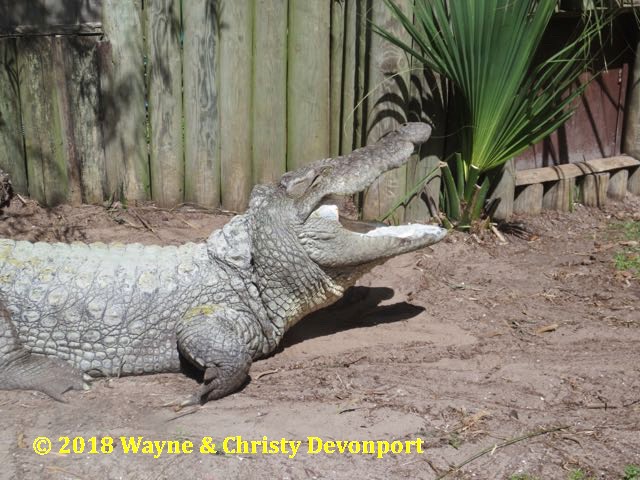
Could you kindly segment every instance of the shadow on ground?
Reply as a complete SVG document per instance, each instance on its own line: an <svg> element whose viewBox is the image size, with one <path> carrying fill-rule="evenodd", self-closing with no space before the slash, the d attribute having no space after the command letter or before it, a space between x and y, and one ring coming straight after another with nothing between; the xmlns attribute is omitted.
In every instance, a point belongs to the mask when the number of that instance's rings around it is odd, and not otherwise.
<svg viewBox="0 0 640 480"><path fill-rule="evenodd" d="M385 300L391 299L394 295L394 290L390 288L357 286L349 289L341 300L334 304L311 314L303 319L286 334L279 350L318 337L327 336L345 330L370 327L377 325L396 322L412 318L423 312L425 308L405 302L400 302L389 305L379 305Z"/></svg>

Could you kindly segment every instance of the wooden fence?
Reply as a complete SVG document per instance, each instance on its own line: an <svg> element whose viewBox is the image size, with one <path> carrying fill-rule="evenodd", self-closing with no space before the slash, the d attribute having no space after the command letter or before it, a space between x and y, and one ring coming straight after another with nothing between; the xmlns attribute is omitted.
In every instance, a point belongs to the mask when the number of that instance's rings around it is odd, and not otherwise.
<svg viewBox="0 0 640 480"><path fill-rule="evenodd" d="M365 218L378 218L433 168L451 146L456 131L447 132L446 90L437 77L411 64L405 55L370 31L373 23L402 34L382 0L20 0L0 0L0 167L11 174L16 189L49 206L59 203L99 203L109 199L152 200L165 207L187 202L239 211L245 208L252 185L275 180L286 170L294 169L316 159L343 154L375 140L404 121L422 119L434 123L434 136L407 166L383 175L360 199ZM531 168L619 154L628 61L624 60L590 87L575 118L551 139L509 164L514 168ZM440 179L436 176L426 189L395 213L395 221L424 219L437 203ZM395 0L410 15L414 0ZM568 30L561 19L557 30Z"/></svg>
<svg viewBox="0 0 640 480"><path fill-rule="evenodd" d="M406 56L371 32L370 21L398 31L382 0L53 0L24 0L16 7L12 0L0 0L0 167L11 174L16 189L49 206L59 203L96 203L112 198L155 201L164 207L186 202L232 210L244 209L253 184L277 180L282 173L316 159L343 154L375 140L401 122L421 116L422 104L437 94L437 80L412 71ZM398 195L411 188L442 155L443 140L435 140L409 166L383 176L362 201L366 215L373 218L386 211ZM443 109L426 108L441 137L445 126ZM425 217L426 203L419 199L408 205L408 218ZM399 1L409 13L413 0ZM436 178L431 191L439 191Z"/></svg>

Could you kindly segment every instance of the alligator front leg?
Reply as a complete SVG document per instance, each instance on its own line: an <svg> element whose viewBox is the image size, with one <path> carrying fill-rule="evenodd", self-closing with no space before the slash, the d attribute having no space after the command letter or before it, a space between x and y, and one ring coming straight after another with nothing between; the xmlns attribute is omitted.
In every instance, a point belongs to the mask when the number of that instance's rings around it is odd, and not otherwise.
<svg viewBox="0 0 640 480"><path fill-rule="evenodd" d="M206 401L220 398L236 391L247 379L252 360L246 345L237 329L239 314L230 309L219 307L204 306L194 308L177 323L176 330L179 351L191 362L199 368L204 370L204 381L197 392L179 405L181 407L205 403Z"/></svg>
<svg viewBox="0 0 640 480"><path fill-rule="evenodd" d="M58 401L64 401L62 394L71 389L82 390L85 386L82 372L63 360L52 357L32 354L22 346L11 320L9 313L0 303L0 390L36 390L45 393Z"/></svg>

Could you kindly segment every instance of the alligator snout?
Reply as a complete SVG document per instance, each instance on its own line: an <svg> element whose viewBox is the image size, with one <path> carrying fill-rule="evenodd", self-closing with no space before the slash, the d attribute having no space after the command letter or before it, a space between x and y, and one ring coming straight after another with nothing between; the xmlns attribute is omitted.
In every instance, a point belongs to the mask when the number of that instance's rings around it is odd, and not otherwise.
<svg viewBox="0 0 640 480"><path fill-rule="evenodd" d="M280 186L288 197L295 200L299 220L304 221L315 210L325 197L332 194L339 195L351 195L362 191L369 186L383 173L407 163L415 148L429 139L433 128L425 123L413 122L405 124L382 138L375 144L360 148L344 156L316 161L302 168L284 175L280 182Z"/></svg>

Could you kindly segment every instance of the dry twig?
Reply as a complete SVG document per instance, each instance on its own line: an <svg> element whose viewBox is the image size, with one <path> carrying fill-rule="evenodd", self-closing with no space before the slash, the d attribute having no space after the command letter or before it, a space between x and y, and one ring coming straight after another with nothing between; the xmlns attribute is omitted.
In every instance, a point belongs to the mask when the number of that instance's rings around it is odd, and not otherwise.
<svg viewBox="0 0 640 480"><path fill-rule="evenodd" d="M132 212L133 214L141 223L146 229L155 234L155 231L148 222L141 217L137 212Z"/></svg>
<svg viewBox="0 0 640 480"><path fill-rule="evenodd" d="M555 427L534 432L508 440L499 444L495 444L482 450L460 463L452 467L444 473L436 478L436 480L440 480L457 471L463 467L488 453L492 453L501 448L529 439L569 428L568 424L563 426Z"/></svg>
<svg viewBox="0 0 640 480"><path fill-rule="evenodd" d="M269 370L261 372L258 374L257 374L255 379L258 380L265 376L277 373L280 371L277 369L272 369L274 370Z"/></svg>

